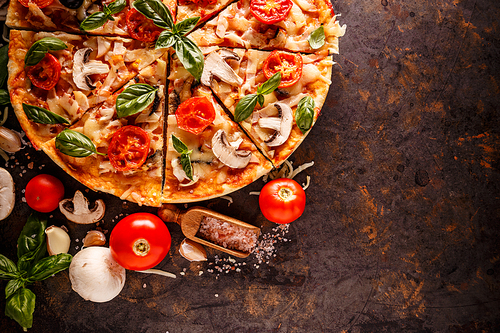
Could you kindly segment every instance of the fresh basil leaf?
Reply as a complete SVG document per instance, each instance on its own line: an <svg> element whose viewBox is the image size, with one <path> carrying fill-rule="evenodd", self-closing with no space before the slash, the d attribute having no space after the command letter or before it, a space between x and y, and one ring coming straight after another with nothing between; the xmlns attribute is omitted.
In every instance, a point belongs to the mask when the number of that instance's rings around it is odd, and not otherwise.
<svg viewBox="0 0 500 333"><path fill-rule="evenodd" d="M81 133L73 130L65 129L60 133L56 136L55 143L56 148L62 153L69 156L76 157L84 157L89 156L95 153L101 155L107 155L101 153L97 151L95 146L91 140L88 137Z"/></svg>
<svg viewBox="0 0 500 333"><path fill-rule="evenodd" d="M10 97L8 91L4 89L0 89L0 105L5 105L10 103Z"/></svg>
<svg viewBox="0 0 500 333"><path fill-rule="evenodd" d="M45 124L70 124L69 120L46 109L41 107L30 105L23 103L22 107L28 119L36 123Z"/></svg>
<svg viewBox="0 0 500 333"><path fill-rule="evenodd" d="M23 287L24 287L25 283L23 280L19 279L13 279L8 282L5 288L5 292L6 298L8 298L18 290Z"/></svg>
<svg viewBox="0 0 500 333"><path fill-rule="evenodd" d="M8 298L5 307L5 314L12 319L13 319L21 326L25 329L32 327L33 319L33 314L35 306L36 295L27 288L20 288L12 295Z"/></svg>
<svg viewBox="0 0 500 333"><path fill-rule="evenodd" d="M108 21L109 17L109 15L103 12L99 11L92 14L83 20L80 25L80 29L86 31L94 30L102 26Z"/></svg>
<svg viewBox="0 0 500 333"><path fill-rule="evenodd" d="M187 34L193 30L196 26L200 19L200 17L191 17L193 18L188 18L176 24L175 23L175 28L173 30L177 33L183 36Z"/></svg>
<svg viewBox="0 0 500 333"><path fill-rule="evenodd" d="M314 119L314 113L315 103L314 99L310 96L305 96L299 101L298 106L295 113L295 120L297 125L301 131L304 135L311 127Z"/></svg>
<svg viewBox="0 0 500 333"><path fill-rule="evenodd" d="M0 87L4 86L8 76L8 50L9 46L8 44L3 46L0 49Z"/></svg>
<svg viewBox="0 0 500 333"><path fill-rule="evenodd" d="M265 99L264 95L260 94L258 94L258 96L257 100L260 106L262 107L265 101Z"/></svg>
<svg viewBox="0 0 500 333"><path fill-rule="evenodd" d="M181 38L174 44L174 48L177 56L184 67L190 74L194 76L196 80L200 80L203 71L204 63L204 58L203 54L197 45L192 40L185 36L181 36Z"/></svg>
<svg viewBox="0 0 500 333"><path fill-rule="evenodd" d="M167 30L163 30L160 34L156 42L155 47L156 48L167 48L173 46L177 41L180 37L179 35L173 33L173 32Z"/></svg>
<svg viewBox="0 0 500 333"><path fill-rule="evenodd" d="M180 154L187 154L187 153L189 150L187 146L179 139L174 135L172 133L172 143L175 150Z"/></svg>
<svg viewBox="0 0 500 333"><path fill-rule="evenodd" d="M281 72L277 72L270 78L268 80L258 87L257 92L259 94L265 95L269 94L275 90L276 89L277 89L281 82L282 76Z"/></svg>
<svg viewBox="0 0 500 333"><path fill-rule="evenodd" d="M190 159L190 153L191 155L192 151L190 151L186 154L181 154L180 161L182 167L187 177L191 180L193 180L193 172L192 165Z"/></svg>
<svg viewBox="0 0 500 333"><path fill-rule="evenodd" d="M110 15L118 14L120 12L126 7L127 3L127 1L125 0L115 0L107 6L107 7L109 11Z"/></svg>
<svg viewBox="0 0 500 333"><path fill-rule="evenodd" d="M260 95L258 94L250 94L245 96L236 104L234 118L236 122L240 122L243 121L249 117L252 113L256 105Z"/></svg>
<svg viewBox="0 0 500 333"><path fill-rule="evenodd" d="M28 218L26 223L22 230L17 243L17 254L19 259L17 265L19 270L26 270L30 263L34 263L46 255L46 238L44 233L47 223L46 217L42 214L32 213ZM20 262L25 263L20 265Z"/></svg>
<svg viewBox="0 0 500 333"><path fill-rule="evenodd" d="M11 260L4 256L4 255L0 254L0 279L14 279L18 276L18 272L16 264Z"/></svg>
<svg viewBox="0 0 500 333"><path fill-rule="evenodd" d="M55 274L68 268L72 260L72 256L70 254L62 253L60 254L54 255L44 258L36 263L31 269L28 273L28 282L31 283L37 281L41 281Z"/></svg>
<svg viewBox="0 0 500 333"><path fill-rule="evenodd" d="M67 45L61 40L57 38L53 37L46 37L39 40L32 44L32 45L26 54L25 59L25 66L32 66L38 64L45 56L48 51L54 51L66 49Z"/></svg>
<svg viewBox="0 0 500 333"><path fill-rule="evenodd" d="M140 112L147 108L154 101L156 93L158 89L151 86L147 84L133 84L128 87L119 94L116 100L116 107L118 118L129 116Z"/></svg>
<svg viewBox="0 0 500 333"><path fill-rule="evenodd" d="M318 49L322 47L325 43L325 38L324 27L320 26L311 33L308 39L309 44L312 49Z"/></svg>
<svg viewBox="0 0 500 333"><path fill-rule="evenodd" d="M162 28L173 30L174 28L174 23L172 15L169 9L159 0L136 0L132 3L132 7L154 22L154 24Z"/></svg>

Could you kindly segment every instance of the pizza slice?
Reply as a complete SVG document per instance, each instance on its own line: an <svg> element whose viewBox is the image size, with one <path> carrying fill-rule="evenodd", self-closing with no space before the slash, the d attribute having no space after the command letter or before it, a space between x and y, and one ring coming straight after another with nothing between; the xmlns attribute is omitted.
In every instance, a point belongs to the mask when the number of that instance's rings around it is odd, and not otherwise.
<svg viewBox="0 0 500 333"><path fill-rule="evenodd" d="M346 26L340 26L329 0L240 0L225 9L215 18L209 21L201 28L189 35L200 47L211 46L219 46L270 50L279 49L293 52L320 53L338 53L338 39L345 34Z"/></svg>
<svg viewBox="0 0 500 333"><path fill-rule="evenodd" d="M36 149L45 142L56 136L61 130L79 120L85 112L100 104L131 79L165 53L167 49L153 49L143 42L116 37L109 37L74 35L63 33L54 33L11 30L9 47L9 73L8 86L12 104L23 129Z"/></svg>
<svg viewBox="0 0 500 333"><path fill-rule="evenodd" d="M198 24L199 25L213 17L230 4L234 0L179 0L177 10L177 21L181 21L189 18L196 17L200 17Z"/></svg>
<svg viewBox="0 0 500 333"><path fill-rule="evenodd" d="M131 0L43 0L10 0L6 21L6 25L12 28L19 28L46 31L60 31L72 33L79 33L86 32L91 34L130 37L143 41L153 42L162 30L155 26L152 21L146 18L131 7ZM176 6L176 0L163 0L163 2L170 10L175 18Z"/></svg>
<svg viewBox="0 0 500 333"><path fill-rule="evenodd" d="M224 195L239 189L251 183L271 170L272 165L258 150L236 123L232 121L222 108L215 100L209 88L201 86L195 82L194 77L185 70L178 60L174 56L171 66L169 90L169 102L167 124L167 143L165 169L165 180L162 198L162 202L190 202L204 200Z"/></svg>
<svg viewBox="0 0 500 333"><path fill-rule="evenodd" d="M316 121L328 93L333 63L332 56L323 55L292 53L276 50L272 52L256 50L230 49L212 49L205 58L205 68L201 79L201 83L212 88L215 94L230 111L251 138L273 163L275 167L283 163L302 142Z"/></svg>
<svg viewBox="0 0 500 333"><path fill-rule="evenodd" d="M42 146L43 151L66 172L91 189L112 194L121 198L141 205L160 206L163 171L163 119L166 100L165 96L167 65L167 55L164 55L139 73L137 77L109 98L99 107L88 112L75 124Z"/></svg>

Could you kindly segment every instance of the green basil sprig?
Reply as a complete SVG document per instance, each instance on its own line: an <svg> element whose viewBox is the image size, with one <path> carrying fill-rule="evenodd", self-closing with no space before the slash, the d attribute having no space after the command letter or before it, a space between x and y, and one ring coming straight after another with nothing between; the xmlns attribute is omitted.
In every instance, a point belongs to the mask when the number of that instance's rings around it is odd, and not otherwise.
<svg viewBox="0 0 500 333"><path fill-rule="evenodd" d="M55 274L68 268L72 260L72 256L68 254L61 254L45 257L46 251L45 230L47 223L46 217L33 214L29 217L19 237L17 251L18 261L17 265L11 260L0 254L0 279L9 280L6 286L5 291L6 297L5 314L20 324L25 330L32 327L36 295L25 286L37 281L41 281Z"/></svg>
<svg viewBox="0 0 500 333"><path fill-rule="evenodd" d="M203 54L197 45L185 35L194 29L200 18L200 17L189 18L175 24L170 11L160 0L136 0L132 3L132 7L154 22L156 26L166 29L159 35L154 48L160 48L173 47L180 61L189 73L195 77L199 81L203 72L204 62Z"/></svg>
<svg viewBox="0 0 500 333"><path fill-rule="evenodd" d="M315 103L314 99L310 96L305 96L299 101L298 106L295 113L295 120L297 125L301 131L304 135L311 127L314 119L314 113Z"/></svg>
<svg viewBox="0 0 500 333"><path fill-rule="evenodd" d="M69 120L44 108L23 103L22 102L22 107L28 119L34 122L42 124L70 124Z"/></svg>
<svg viewBox="0 0 500 333"><path fill-rule="evenodd" d="M55 143L56 148L62 153L69 156L76 157L86 157L95 154L106 156L105 154L98 152L93 142L85 135L79 132L69 129L65 129L56 136Z"/></svg>
<svg viewBox="0 0 500 333"><path fill-rule="evenodd" d="M61 40L55 37L46 37L39 40L32 44L32 45L26 54L25 59L25 66L33 66L39 63L45 56L48 51L54 51L66 49L67 45Z"/></svg>
<svg viewBox="0 0 500 333"><path fill-rule="evenodd" d="M140 112L147 108L154 101L156 93L158 89L151 86L147 84L133 84L128 87L121 92L118 96L116 100L116 108L118 117L120 118L132 115Z"/></svg>
<svg viewBox="0 0 500 333"><path fill-rule="evenodd" d="M322 47L325 43L325 38L324 27L320 26L311 33L308 39L309 44L312 49L318 49Z"/></svg>
<svg viewBox="0 0 500 333"><path fill-rule="evenodd" d="M261 85L257 88L257 94L252 94L244 96L237 104L235 108L235 112L234 117L236 122L241 122L248 118L252 113L257 103L257 101L262 108L265 100L264 96L273 92L280 85L282 76L280 71L274 74L274 75Z"/></svg>
<svg viewBox="0 0 500 333"><path fill-rule="evenodd" d="M0 49L0 87L4 87L5 82L6 83L8 75L8 50L9 46L8 44L3 46Z"/></svg>
<svg viewBox="0 0 500 333"><path fill-rule="evenodd" d="M126 0L116 0L107 5L103 5L103 11L98 11L94 13L89 16L83 21L82 21L80 25L80 29L85 31L94 30L102 26L109 20L113 21L115 20L112 15L118 14L120 12L125 8L127 4Z"/></svg>
<svg viewBox="0 0 500 333"><path fill-rule="evenodd" d="M193 170L192 165L190 159L190 155L192 152L192 150L189 150L187 146L179 139L174 135L172 133L172 141L174 149L180 154L181 154L180 158L180 162L183 169L187 177L191 180L193 180Z"/></svg>
<svg viewBox="0 0 500 333"><path fill-rule="evenodd" d="M0 89L0 105L5 105L10 103L10 96L7 90L3 89Z"/></svg>

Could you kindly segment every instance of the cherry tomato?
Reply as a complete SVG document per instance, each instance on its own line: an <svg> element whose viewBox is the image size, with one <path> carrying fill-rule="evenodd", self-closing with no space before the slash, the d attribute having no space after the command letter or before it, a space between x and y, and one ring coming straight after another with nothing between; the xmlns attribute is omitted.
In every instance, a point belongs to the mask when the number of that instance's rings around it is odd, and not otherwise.
<svg viewBox="0 0 500 333"><path fill-rule="evenodd" d="M108 148L108 157L113 167L119 171L126 171L138 168L142 166L146 159L149 151L150 141L148 133L141 128L133 125L129 125L121 128L114 133Z"/></svg>
<svg viewBox="0 0 500 333"><path fill-rule="evenodd" d="M46 174L40 174L31 179L28 183L25 190L25 198L28 205L33 209L39 212L48 213L58 208L60 202L64 196L64 186L62 182L54 176Z"/></svg>
<svg viewBox="0 0 500 333"><path fill-rule="evenodd" d="M51 4L54 0L19 0L19 3L25 7L28 7L29 3L33 3L37 5L39 8L43 8L46 7Z"/></svg>
<svg viewBox="0 0 500 333"><path fill-rule="evenodd" d="M292 7L292 0L251 0L250 8L251 12L256 19L265 24L272 24L284 20L287 16Z"/></svg>
<svg viewBox="0 0 500 333"><path fill-rule="evenodd" d="M300 80L302 73L303 63L302 56L298 53L294 54L276 50L273 50L264 62L263 68L264 74L268 80L270 78L277 72L281 72L282 76L281 84L277 88L284 88L289 87L296 83Z"/></svg>
<svg viewBox="0 0 500 333"><path fill-rule="evenodd" d="M175 113L176 120L179 128L194 134L199 134L211 124L215 119L215 110L213 105L207 97L202 96L200 97L193 97L180 104Z"/></svg>
<svg viewBox="0 0 500 333"><path fill-rule="evenodd" d="M130 36L135 39L146 42L152 42L156 40L160 34L164 29L161 28L155 25L151 19L149 19L135 9L133 8L128 11L126 18L126 23Z"/></svg>
<svg viewBox="0 0 500 333"><path fill-rule="evenodd" d="M284 224L289 223L299 218L302 214L305 208L306 197L303 188L298 183L291 179L285 178L280 178L269 182L262 188L259 198L259 206L264 216L269 220L276 223Z"/></svg>
<svg viewBox="0 0 500 333"><path fill-rule="evenodd" d="M113 257L120 265L126 269L133 270L145 270L153 267L159 264L165 257L169 251L171 244L171 237L168 229L164 222L157 216L149 213L134 213L120 220L113 229L110 236L109 243L110 250Z"/></svg>
<svg viewBox="0 0 500 333"><path fill-rule="evenodd" d="M32 83L37 87L45 90L49 90L55 87L59 80L61 72L61 65L57 58L48 52L43 59L36 65L27 67L27 74Z"/></svg>

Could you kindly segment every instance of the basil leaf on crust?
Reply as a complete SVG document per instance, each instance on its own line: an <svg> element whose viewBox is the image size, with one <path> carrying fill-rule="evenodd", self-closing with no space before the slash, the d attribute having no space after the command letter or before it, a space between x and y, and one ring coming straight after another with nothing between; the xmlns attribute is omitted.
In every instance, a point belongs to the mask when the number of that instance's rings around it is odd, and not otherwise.
<svg viewBox="0 0 500 333"><path fill-rule="evenodd" d="M26 54L25 59L25 66L33 66L39 63L45 56L48 51L54 51L66 49L67 45L61 40L57 38L53 37L46 37L39 40L32 44L32 45Z"/></svg>
<svg viewBox="0 0 500 333"><path fill-rule="evenodd" d="M164 5L161 1L157 0L137 0L132 3L132 7L134 8L145 16L153 21L153 23L159 27L167 29L174 30L174 21L171 13L167 6Z"/></svg>
<svg viewBox="0 0 500 333"><path fill-rule="evenodd" d="M202 52L196 44L190 39L182 35L174 45L174 48L179 59L182 64L189 73L194 76L197 81L200 81L203 70L204 64L204 57Z"/></svg>
<svg viewBox="0 0 500 333"><path fill-rule="evenodd" d="M305 96L299 101L298 106L295 113L295 120L297 125L304 135L311 127L314 119L314 113L315 103L314 99L310 96Z"/></svg>
<svg viewBox="0 0 500 333"><path fill-rule="evenodd" d="M101 155L107 155L97 151L96 147L93 143L88 137L81 133L70 129L64 130L56 136L55 143L56 148L62 153L69 156L76 157L86 157L91 155L95 153Z"/></svg>
<svg viewBox="0 0 500 333"><path fill-rule="evenodd" d="M193 172L192 165L190 159L190 155L192 152L183 142L174 135L172 133L172 143L175 150L181 155L180 158L180 163L187 177L191 180L193 180Z"/></svg>
<svg viewBox="0 0 500 333"><path fill-rule="evenodd" d="M325 43L325 38L324 27L320 26L311 33L308 39L309 46L313 49L318 49L322 47Z"/></svg>

